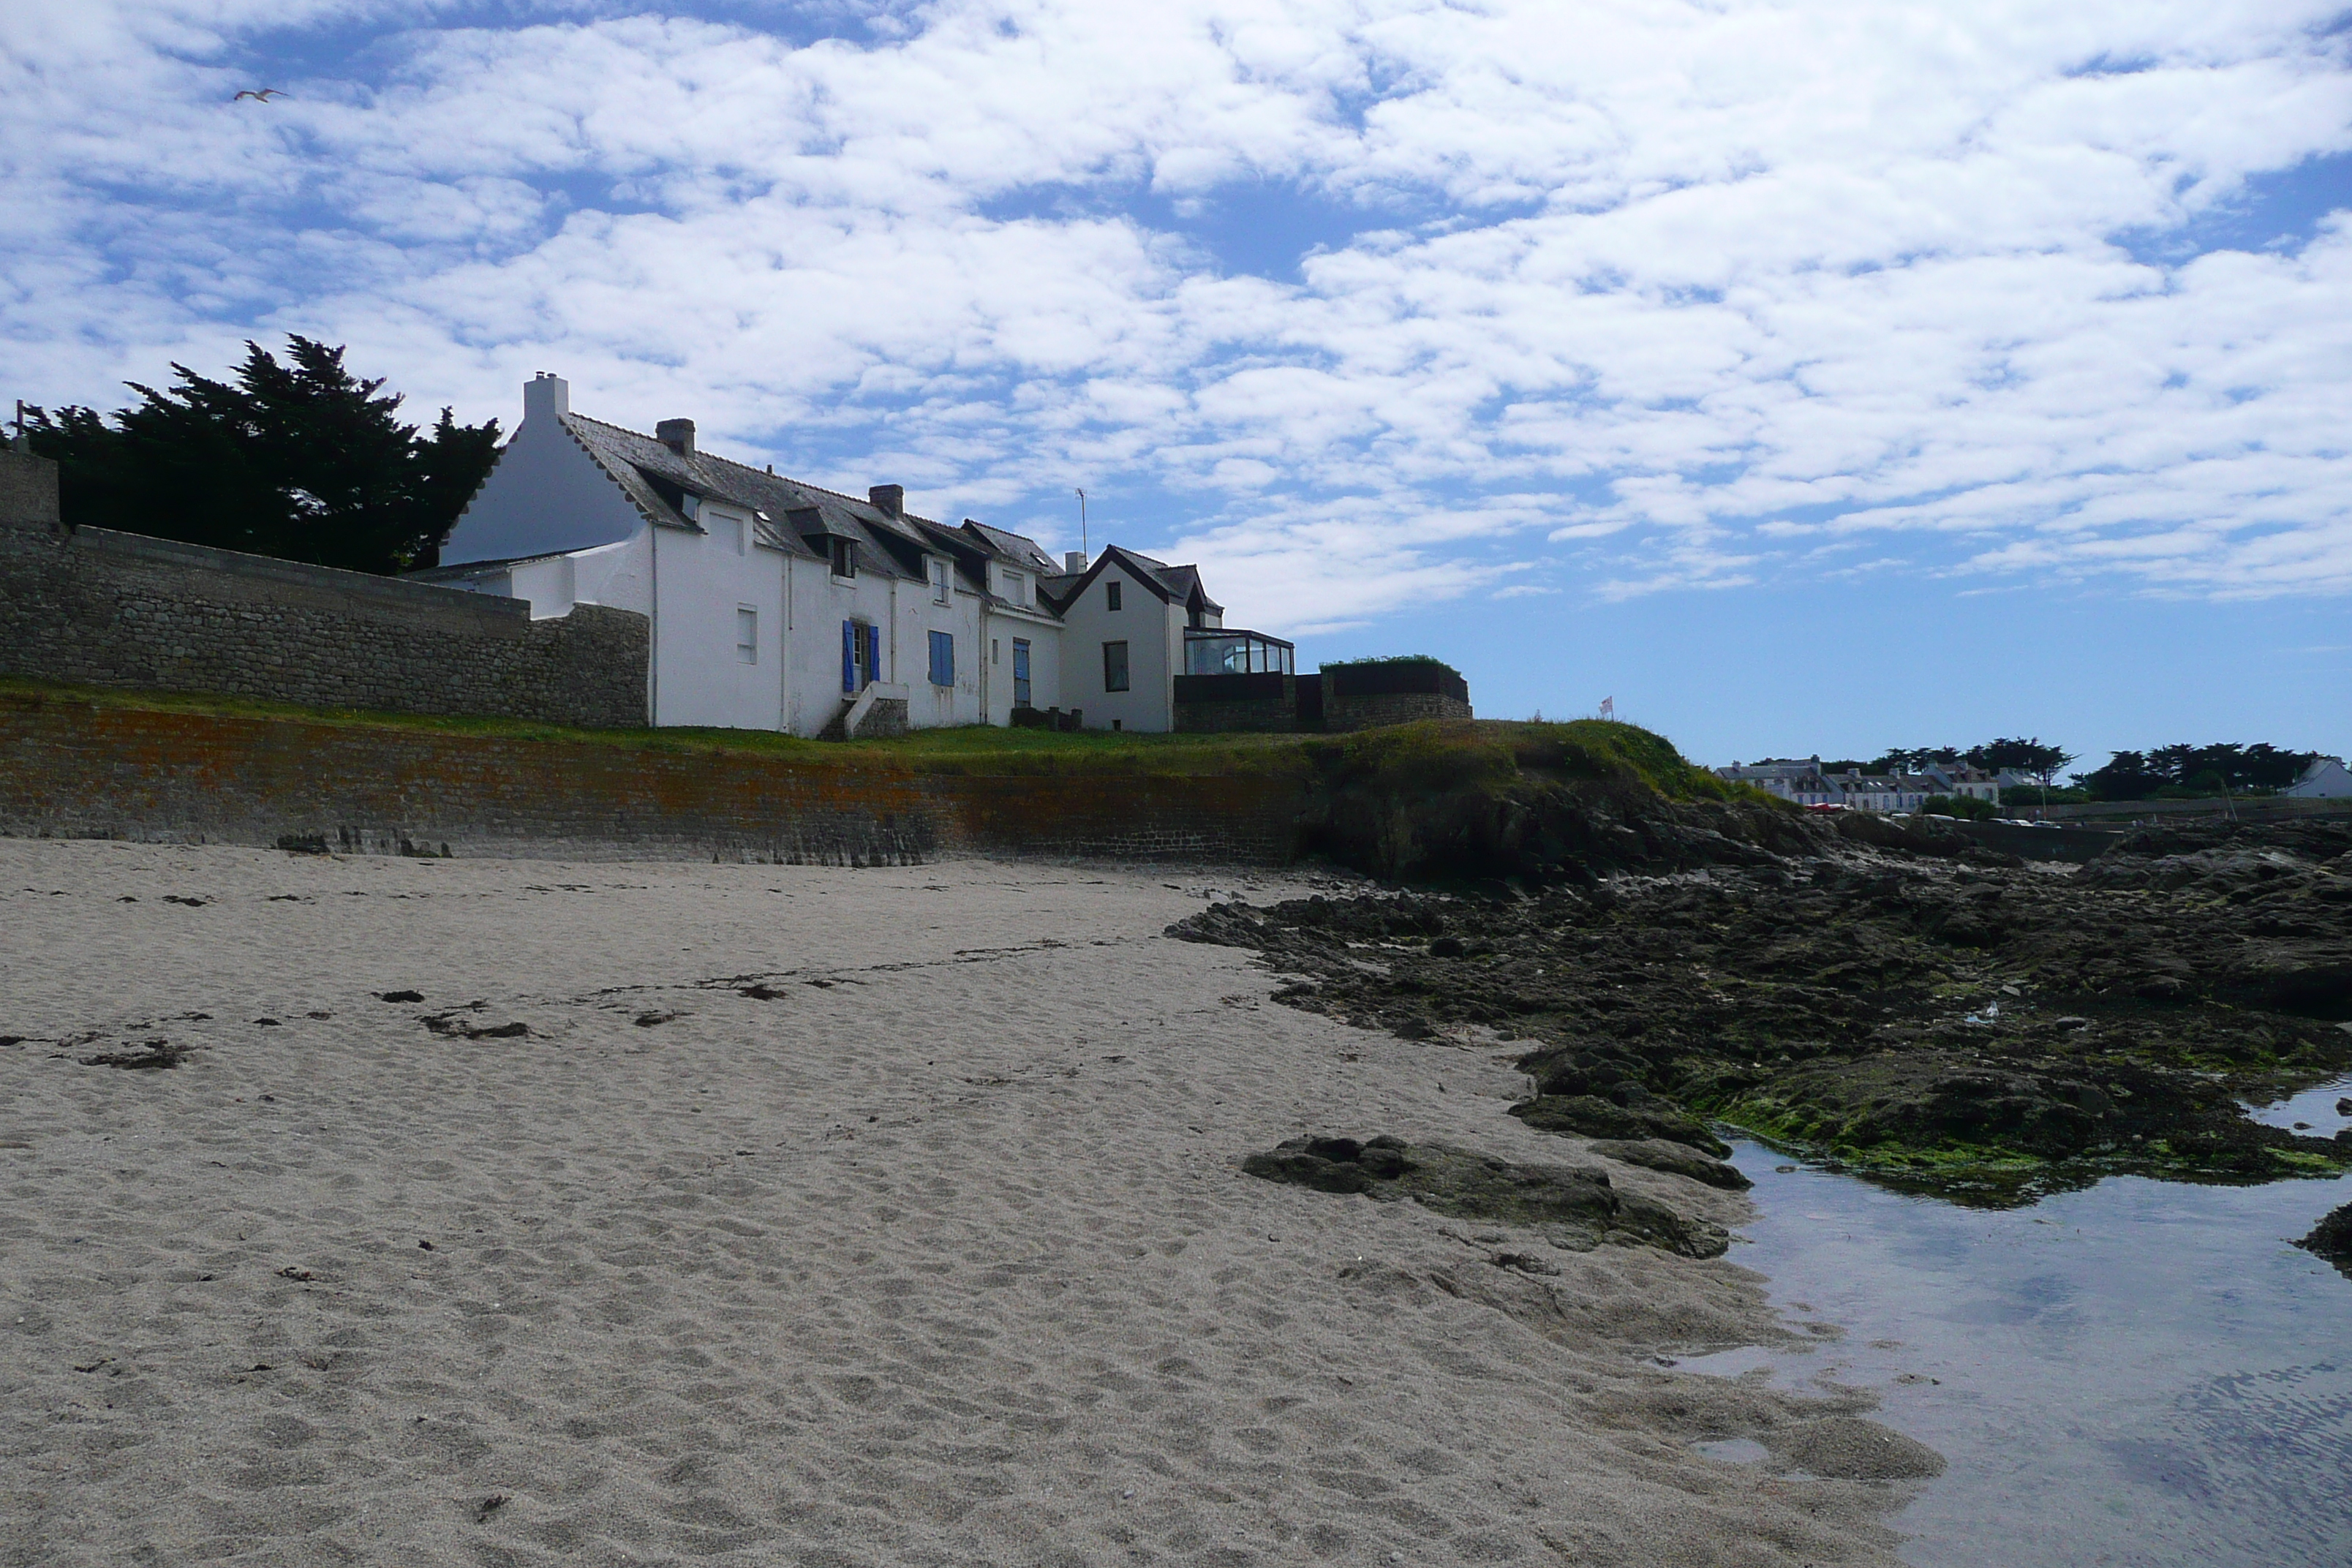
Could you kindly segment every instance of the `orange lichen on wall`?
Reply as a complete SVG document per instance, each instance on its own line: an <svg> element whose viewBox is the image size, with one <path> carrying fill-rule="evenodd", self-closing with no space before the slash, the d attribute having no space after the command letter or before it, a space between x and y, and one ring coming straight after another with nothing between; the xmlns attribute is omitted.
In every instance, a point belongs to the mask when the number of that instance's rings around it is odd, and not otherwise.
<svg viewBox="0 0 2352 1568"><path fill-rule="evenodd" d="M1294 856L1302 787L1279 776L1162 776L1128 773L1028 774L925 772L900 760L852 752L806 761L711 746L625 744L591 738L509 736L283 715L184 711L37 693L0 692L0 829L12 834L269 844L282 841L369 852L618 855L849 864L903 864L946 853L1012 853L1278 863Z"/></svg>

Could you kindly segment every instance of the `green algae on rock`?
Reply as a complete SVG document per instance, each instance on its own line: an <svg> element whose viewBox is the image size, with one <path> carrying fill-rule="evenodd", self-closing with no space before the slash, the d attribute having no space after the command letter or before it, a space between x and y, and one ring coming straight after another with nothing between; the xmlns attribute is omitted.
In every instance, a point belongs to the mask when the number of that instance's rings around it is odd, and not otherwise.
<svg viewBox="0 0 2352 1568"><path fill-rule="evenodd" d="M1174 935L1254 948L1288 979L1275 994L1284 1003L1423 1040L1475 1025L1529 1045L1521 1060L1538 1092L1515 1112L1532 1126L1604 1139L1676 1141L1709 1152L1704 1117L1902 1187L1973 1203L2008 1205L2117 1172L2228 1183L2336 1173L2352 1168L2352 1133L2324 1139L2252 1121L2241 1100L2326 1080L2352 1061L2352 824L2320 822L2140 835L2078 870L1996 866L1833 842L1806 856L1729 864L1517 897L1382 896L1214 908L1171 928Z"/></svg>

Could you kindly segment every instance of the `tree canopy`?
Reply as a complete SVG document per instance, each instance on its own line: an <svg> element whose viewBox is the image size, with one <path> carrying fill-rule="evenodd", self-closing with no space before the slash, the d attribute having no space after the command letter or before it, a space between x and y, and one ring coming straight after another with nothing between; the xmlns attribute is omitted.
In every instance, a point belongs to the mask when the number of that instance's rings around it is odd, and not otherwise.
<svg viewBox="0 0 2352 1568"><path fill-rule="evenodd" d="M360 380L344 368L343 348L289 334L286 363L253 342L230 382L211 380L174 362L175 384L163 391L128 383L141 402L108 416L85 406L31 410L26 424L34 451L60 461L61 510L66 524L111 529L323 565L387 574L436 563L440 544L495 459L499 425L458 426L446 406L428 435L396 417L403 397L380 392L384 379Z"/></svg>
<svg viewBox="0 0 2352 1568"><path fill-rule="evenodd" d="M2170 745L2146 752L2116 751L2106 764L2084 775L2082 780L2101 800L2142 800L2168 788L2203 793L2282 788L2294 783L2317 756L2316 752L2289 752L2263 742L2254 744Z"/></svg>
<svg viewBox="0 0 2352 1568"><path fill-rule="evenodd" d="M1970 749L1962 755L1963 761L1990 773L2011 770L2034 777L2047 787L2057 773L2077 758L2059 746L2043 743L2037 738L2001 738Z"/></svg>

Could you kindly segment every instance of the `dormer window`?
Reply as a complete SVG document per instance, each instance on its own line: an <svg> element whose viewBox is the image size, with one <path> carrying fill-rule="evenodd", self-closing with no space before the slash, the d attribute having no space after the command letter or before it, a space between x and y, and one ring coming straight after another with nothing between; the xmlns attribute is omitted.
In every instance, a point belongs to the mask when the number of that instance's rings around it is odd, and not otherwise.
<svg viewBox="0 0 2352 1568"><path fill-rule="evenodd" d="M950 602L950 568L947 561L932 556L928 563L934 603L944 605Z"/></svg>
<svg viewBox="0 0 2352 1568"><path fill-rule="evenodd" d="M1025 606L1031 605L1030 591L1030 579L1025 574L1008 571L1003 575L1004 595L1012 604Z"/></svg>
<svg viewBox="0 0 2352 1568"><path fill-rule="evenodd" d="M842 579L854 579L856 574L854 542L837 537L829 539L832 576Z"/></svg>

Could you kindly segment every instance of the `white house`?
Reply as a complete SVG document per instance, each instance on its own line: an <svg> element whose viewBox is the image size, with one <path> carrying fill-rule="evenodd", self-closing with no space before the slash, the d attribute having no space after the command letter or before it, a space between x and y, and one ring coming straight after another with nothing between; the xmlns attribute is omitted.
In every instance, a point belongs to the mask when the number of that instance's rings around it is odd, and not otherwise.
<svg viewBox="0 0 2352 1568"><path fill-rule="evenodd" d="M1856 769L1825 773L1817 756L1801 761L1770 759L1744 765L1737 763L1715 772L1727 780L1750 784L1770 794L1805 806L1837 805L1858 810L1901 813L1915 813L1934 795L1976 793L1973 789L1954 786L1957 782L1990 789L1990 778L1971 769L1948 769L1931 766L1919 774L1865 775Z"/></svg>
<svg viewBox="0 0 2352 1568"><path fill-rule="evenodd" d="M2308 765L2298 780L2280 792L2284 796L2326 799L2352 798L2352 771L2347 771L2344 759L2334 757L2319 757Z"/></svg>
<svg viewBox="0 0 2352 1568"><path fill-rule="evenodd" d="M1076 553L1057 564L1033 540L968 521L955 528L907 513L900 486L876 485L863 501L699 451L691 420L664 420L650 437L572 413L564 380L543 374L525 384L524 417L442 548L438 565L413 574L428 582L529 600L535 616L562 616L577 602L636 610L651 621L650 721L656 724L768 729L811 736L1010 721L1016 710L1080 709L1088 728L1173 729L1174 676L1185 670L1187 635L1222 623L1192 566L1171 567L1113 546L1091 565Z"/></svg>

